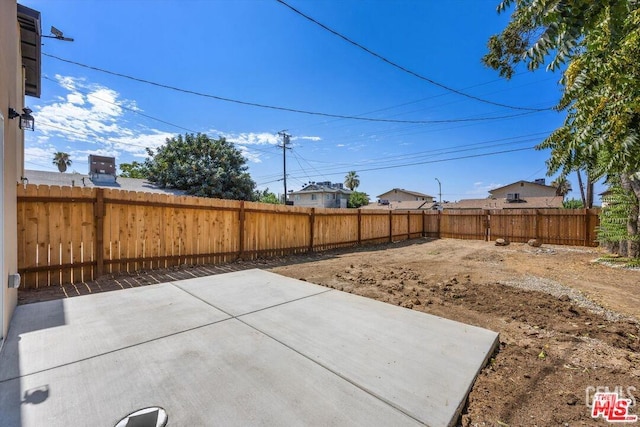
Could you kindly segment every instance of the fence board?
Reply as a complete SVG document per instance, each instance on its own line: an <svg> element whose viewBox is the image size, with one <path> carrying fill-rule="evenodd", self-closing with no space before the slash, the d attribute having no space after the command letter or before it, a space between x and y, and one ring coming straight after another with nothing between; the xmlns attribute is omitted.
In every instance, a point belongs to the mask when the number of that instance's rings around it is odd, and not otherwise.
<svg viewBox="0 0 640 427"><path fill-rule="evenodd" d="M77 202L77 198L81 197L82 191L81 187L68 187L70 190L70 196L73 201L67 208L66 214L69 218L68 230L70 234L69 251L69 256L70 262L76 266L69 271L69 281L72 283L82 282L82 268L80 265L82 261L82 221L83 223L81 204ZM62 283L68 283L65 279Z"/></svg>
<svg viewBox="0 0 640 427"><path fill-rule="evenodd" d="M486 235L486 214L481 210L474 210L447 210L442 212L440 216L440 237L448 238L484 240Z"/></svg>

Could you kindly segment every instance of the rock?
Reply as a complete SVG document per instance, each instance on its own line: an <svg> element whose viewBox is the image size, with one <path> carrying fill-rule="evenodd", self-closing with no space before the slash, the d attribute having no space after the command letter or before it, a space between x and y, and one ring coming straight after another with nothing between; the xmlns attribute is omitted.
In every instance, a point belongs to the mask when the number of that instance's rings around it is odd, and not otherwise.
<svg viewBox="0 0 640 427"><path fill-rule="evenodd" d="M568 394L566 397L566 404L571 406L575 406L579 401L579 398L574 394Z"/></svg>
<svg viewBox="0 0 640 427"><path fill-rule="evenodd" d="M497 240L496 238L495 245L498 246L506 246L510 244L510 243L507 239L499 238Z"/></svg>
<svg viewBox="0 0 640 427"><path fill-rule="evenodd" d="M531 239L527 242L529 246L535 247L539 247L543 244L542 243L540 240L536 239Z"/></svg>

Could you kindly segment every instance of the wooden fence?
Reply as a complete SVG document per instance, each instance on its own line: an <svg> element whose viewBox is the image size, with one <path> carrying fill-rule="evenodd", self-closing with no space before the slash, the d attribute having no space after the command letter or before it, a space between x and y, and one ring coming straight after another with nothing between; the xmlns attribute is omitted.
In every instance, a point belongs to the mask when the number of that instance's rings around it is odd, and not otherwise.
<svg viewBox="0 0 640 427"><path fill-rule="evenodd" d="M514 242L524 242L531 238L541 239L544 243L595 246L595 230L598 223L598 210L521 209L488 211L477 210L407 211L320 209L126 191L98 188L19 185L18 190L18 264L24 288L32 288L89 281L106 273L141 271L185 264L219 264L241 259L278 256L372 243L390 242L421 237L493 240L499 237L507 238Z"/></svg>

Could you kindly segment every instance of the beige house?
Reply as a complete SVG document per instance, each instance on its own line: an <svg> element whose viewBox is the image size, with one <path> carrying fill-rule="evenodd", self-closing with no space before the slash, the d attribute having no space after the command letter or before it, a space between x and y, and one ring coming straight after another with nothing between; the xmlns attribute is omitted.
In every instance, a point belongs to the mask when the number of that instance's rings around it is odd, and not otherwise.
<svg viewBox="0 0 640 427"><path fill-rule="evenodd" d="M414 202L421 201L429 203L433 203L435 197L414 191L405 190L405 189L394 188L382 194L377 196L377 197L381 204L391 204L399 202Z"/></svg>
<svg viewBox="0 0 640 427"><path fill-rule="evenodd" d="M294 206L305 207L328 208L347 208L347 204L352 191L344 188L342 183L320 182L310 184L298 191L288 193L288 201L293 203Z"/></svg>
<svg viewBox="0 0 640 427"><path fill-rule="evenodd" d="M41 42L40 13L20 5L11 0L1 0L0 5L0 144L2 152L2 166L0 176L0 197L2 204L0 211L0 268L1 272L0 289L0 343L7 333L10 319L17 304L17 288L18 283L17 262L17 197L16 188L23 174L24 132L21 128L21 114L25 114L25 95L40 97L40 75L41 71L40 52Z"/></svg>
<svg viewBox="0 0 640 427"><path fill-rule="evenodd" d="M533 182L530 182L522 180L505 186L489 190L490 198L501 199L506 199L512 201L534 197L545 197L552 198L556 196L557 187L547 186L544 179L539 179Z"/></svg>
<svg viewBox="0 0 640 427"><path fill-rule="evenodd" d="M374 210L431 210L437 208L437 203L430 202L424 201L400 201L396 202L392 202L386 203L375 202L361 207L361 209Z"/></svg>
<svg viewBox="0 0 640 427"><path fill-rule="evenodd" d="M556 195L556 187L545 185L544 179L539 179L533 182L530 182L522 180L511 184L494 189L489 191L489 197L480 199L463 199L454 203L447 203L443 204L443 209L536 209L563 208L564 197Z"/></svg>

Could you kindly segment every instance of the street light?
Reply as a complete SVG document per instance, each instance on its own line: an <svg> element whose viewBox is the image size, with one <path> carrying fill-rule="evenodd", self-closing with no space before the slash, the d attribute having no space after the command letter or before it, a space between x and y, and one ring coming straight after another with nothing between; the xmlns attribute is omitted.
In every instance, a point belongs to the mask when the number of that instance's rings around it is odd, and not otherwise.
<svg viewBox="0 0 640 427"><path fill-rule="evenodd" d="M435 180L438 182L439 186L439 201L440 205L442 203L442 199L441 184L440 180L436 177Z"/></svg>

